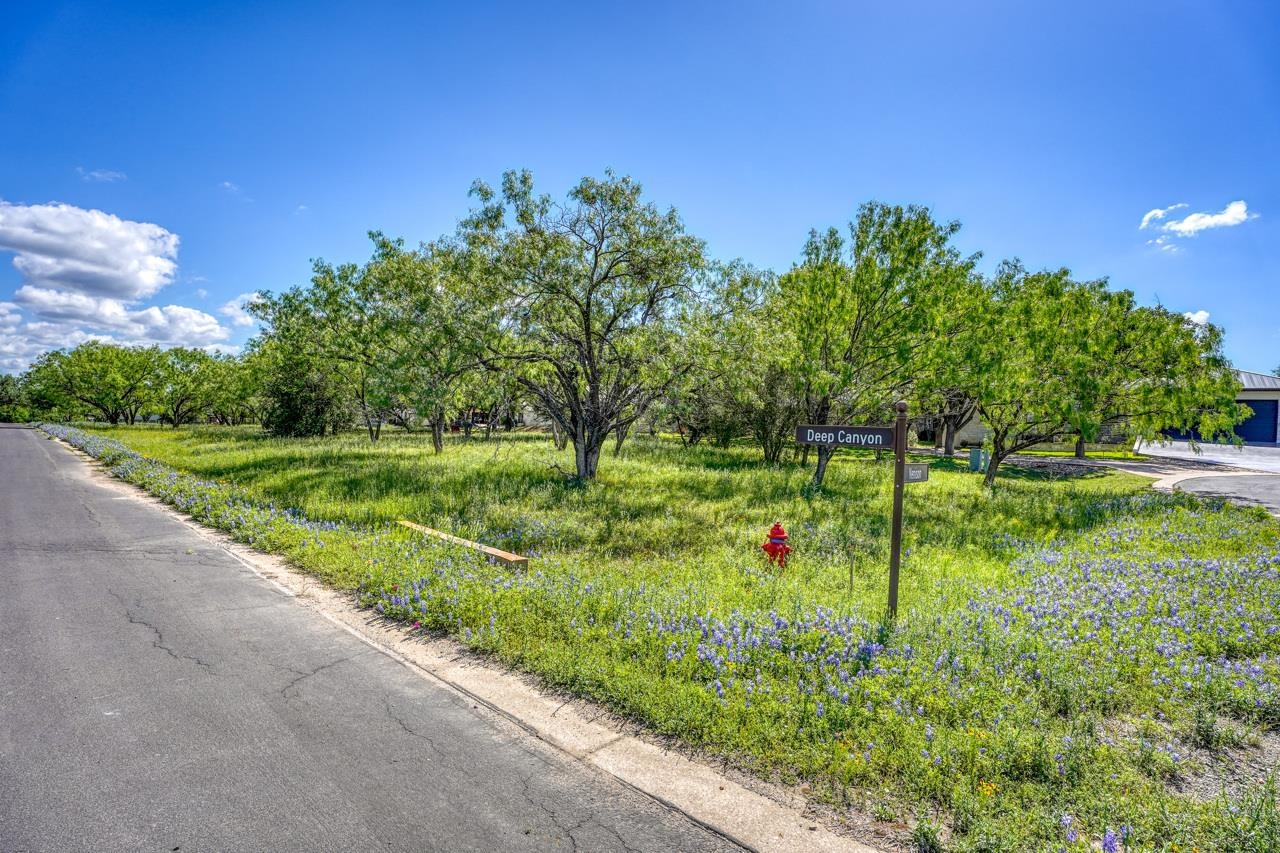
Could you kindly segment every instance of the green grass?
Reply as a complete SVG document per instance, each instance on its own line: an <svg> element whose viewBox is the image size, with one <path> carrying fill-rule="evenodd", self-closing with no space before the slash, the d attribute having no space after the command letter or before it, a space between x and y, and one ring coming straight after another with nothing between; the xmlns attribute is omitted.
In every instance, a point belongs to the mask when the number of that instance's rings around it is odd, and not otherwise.
<svg viewBox="0 0 1280 853"><path fill-rule="evenodd" d="M388 616L454 635L474 648L767 776L808 783L832 805L912 824L917 837L953 850L1085 850L1122 826L1132 826L1130 849L1280 849L1273 786L1206 801L1179 792L1180 780L1230 757L1227 749L1280 727L1280 540L1275 522L1261 512L1144 491L1147 480L1100 469L1066 480L1006 467L994 492L951 460L934 460L929 483L908 486L900 620L884 622L891 464L851 454L836 457L821 494L807 494L808 471L797 466L763 467L751 447L685 449L674 441L642 437L602 463L599 483L575 487L563 474L571 459L538 435L450 444L439 458L420 437L392 434L376 447L357 435L310 441L272 441L254 430L102 429L159 465L98 439L66 434L125 478L246 542L277 552ZM391 525L403 517L535 557L528 573L515 573ZM775 519L787 525L795 550L785 571L767 567L758 548Z"/></svg>
<svg viewBox="0 0 1280 853"><path fill-rule="evenodd" d="M239 486L279 506L297 508L313 519L375 524L407 519L520 554L553 558L583 578L609 576L636 582L709 582L718 604L731 607L760 604L750 579L761 566L760 545L773 521L782 520L795 548L785 574L805 600L870 614L884 607L893 464L848 452L835 458L821 495L805 496L811 470L797 466L763 467L753 447L687 449L675 441L641 436L628 443L620 458L605 457L597 484L576 487L562 472L573 469L570 452L557 452L545 436L521 434L490 442L453 440L439 457L421 437L392 433L373 446L359 434L313 440L281 440L264 437L259 430L133 428L109 432L143 455L195 474ZM1097 500L1139 492L1149 481L1115 472L1098 472L1063 483L1014 468L1006 469L994 497L962 463L920 456L931 463L931 480L908 487L904 508L904 569L901 592L904 606L931 609L943 599L956 599L973 586L1000 582L1007 575L1009 538L1043 543L1095 522L1084 515Z"/></svg>
<svg viewBox="0 0 1280 853"><path fill-rule="evenodd" d="M1114 446L1103 446L1095 449L1091 447L1086 450L1086 459L1117 461L1138 461L1150 458L1123 448L1118 449ZM1074 449L1036 449L1021 451L1022 455L1048 457L1075 458Z"/></svg>

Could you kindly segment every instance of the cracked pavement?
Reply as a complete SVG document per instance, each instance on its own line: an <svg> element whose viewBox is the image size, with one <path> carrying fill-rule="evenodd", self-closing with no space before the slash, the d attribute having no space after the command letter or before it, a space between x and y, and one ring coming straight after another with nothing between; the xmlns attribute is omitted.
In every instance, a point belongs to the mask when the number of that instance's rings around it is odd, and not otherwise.
<svg viewBox="0 0 1280 853"><path fill-rule="evenodd" d="M0 851L401 850L699 851L740 849L688 819L596 770L584 766L454 691L416 673L309 609L171 517L92 480L84 463L67 449L33 431L0 428Z"/></svg>

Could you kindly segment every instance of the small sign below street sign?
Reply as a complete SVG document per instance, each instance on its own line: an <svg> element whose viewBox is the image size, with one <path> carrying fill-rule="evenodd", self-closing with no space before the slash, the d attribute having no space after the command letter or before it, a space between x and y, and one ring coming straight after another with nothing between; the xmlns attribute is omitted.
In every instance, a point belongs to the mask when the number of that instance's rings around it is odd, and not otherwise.
<svg viewBox="0 0 1280 853"><path fill-rule="evenodd" d="M926 482L928 479L929 463L905 463L904 467L905 479L905 483L915 483Z"/></svg>
<svg viewBox="0 0 1280 853"><path fill-rule="evenodd" d="M894 428L886 427L837 425L799 425L796 431L796 441L800 444L840 447L860 447L886 449L894 447Z"/></svg>

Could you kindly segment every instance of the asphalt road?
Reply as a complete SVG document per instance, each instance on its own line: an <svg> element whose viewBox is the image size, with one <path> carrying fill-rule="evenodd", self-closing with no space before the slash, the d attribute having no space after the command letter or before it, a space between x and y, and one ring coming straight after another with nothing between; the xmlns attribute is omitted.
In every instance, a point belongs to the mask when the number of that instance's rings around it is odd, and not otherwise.
<svg viewBox="0 0 1280 853"><path fill-rule="evenodd" d="M1244 476L1214 475L1181 480L1175 487L1179 490L1204 495L1224 497L1241 504L1262 506L1274 515L1280 515L1280 475L1254 475Z"/></svg>
<svg viewBox="0 0 1280 853"><path fill-rule="evenodd" d="M32 431L5 427L0 430L0 851L319 851L724 850L736 847L608 777L590 771L445 687L431 683L289 598L232 557L157 510L92 481L84 463L60 445Z"/></svg>

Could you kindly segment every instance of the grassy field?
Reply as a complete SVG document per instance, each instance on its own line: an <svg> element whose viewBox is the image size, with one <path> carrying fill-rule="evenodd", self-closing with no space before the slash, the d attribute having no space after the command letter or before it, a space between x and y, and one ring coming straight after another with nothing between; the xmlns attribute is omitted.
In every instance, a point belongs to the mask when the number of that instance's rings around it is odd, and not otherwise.
<svg viewBox="0 0 1280 853"><path fill-rule="evenodd" d="M1142 454L1136 453L1127 448L1112 446L1090 446L1086 451L1086 458L1094 460L1125 461L1136 461L1150 458ZM1033 456L1068 458L1075 458L1074 449L1067 449L1050 446L1039 446L1030 450L1022 451L1020 455Z"/></svg>
<svg viewBox="0 0 1280 853"><path fill-rule="evenodd" d="M764 468L752 448L687 448L644 436L601 464L600 483L576 487L562 474L570 460L539 435L450 444L438 458L420 438L392 434L375 447L357 436L310 441L272 441L251 430L114 429L90 434L50 429L98 456L117 474L247 543L278 552L387 615L427 630L446 631L476 648L766 775L806 783L833 807L869 813L923 850L1280 849L1274 786L1227 771L1272 744L1280 718L1280 530L1265 514L1144 491L1146 480L1100 470L1071 480L1047 480L1011 467L993 492L948 460L934 460L929 483L908 487L900 620L884 621L891 464L851 454L836 458L821 494L808 494L802 467ZM533 556L529 572L515 573L392 526L401 517ZM787 525L795 551L785 571L767 567L758 548L775 519Z"/></svg>

